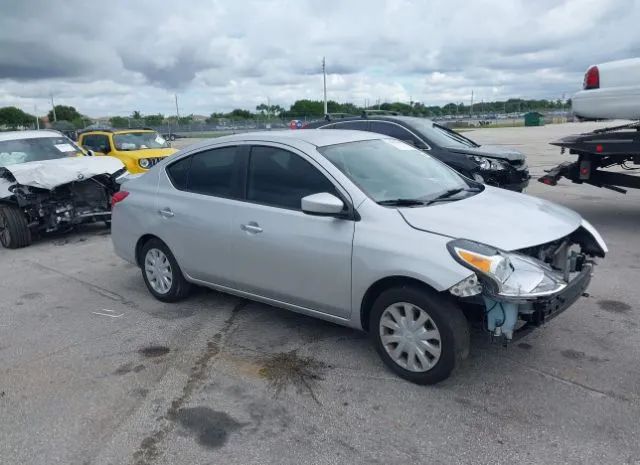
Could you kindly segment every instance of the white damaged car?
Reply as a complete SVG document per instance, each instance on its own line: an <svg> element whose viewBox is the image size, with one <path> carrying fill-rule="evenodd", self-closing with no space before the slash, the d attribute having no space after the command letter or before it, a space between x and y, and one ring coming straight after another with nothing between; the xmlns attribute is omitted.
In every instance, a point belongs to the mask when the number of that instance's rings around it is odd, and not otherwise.
<svg viewBox="0 0 640 465"><path fill-rule="evenodd" d="M111 222L111 197L119 188L118 177L126 172L121 160L111 157L90 157L69 139L56 131L42 130L38 131L17 131L0 133L0 244L6 248L18 248L28 246L35 235L45 232L63 231L81 223L99 221Z"/></svg>

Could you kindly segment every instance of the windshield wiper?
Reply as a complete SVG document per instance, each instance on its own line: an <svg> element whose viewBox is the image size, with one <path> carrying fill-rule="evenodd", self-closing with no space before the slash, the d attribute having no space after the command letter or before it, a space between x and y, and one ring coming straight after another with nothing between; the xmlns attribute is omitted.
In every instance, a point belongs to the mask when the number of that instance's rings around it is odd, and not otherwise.
<svg viewBox="0 0 640 465"><path fill-rule="evenodd" d="M424 200L405 198L397 198L399 199L393 199L383 200L376 202L380 205L387 206L411 206L426 205Z"/></svg>
<svg viewBox="0 0 640 465"><path fill-rule="evenodd" d="M451 189L446 191L434 198L426 202L426 205L430 205L433 203L446 200L455 195L462 192L479 192L481 189L471 188L473 189L467 188L457 188Z"/></svg>

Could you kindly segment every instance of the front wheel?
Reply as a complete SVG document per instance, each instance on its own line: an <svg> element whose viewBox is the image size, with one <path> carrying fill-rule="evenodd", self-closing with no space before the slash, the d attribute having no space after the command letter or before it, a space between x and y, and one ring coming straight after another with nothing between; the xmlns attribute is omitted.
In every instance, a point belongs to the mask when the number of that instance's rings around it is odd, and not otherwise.
<svg viewBox="0 0 640 465"><path fill-rule="evenodd" d="M27 219L22 211L17 207L10 205L0 205L0 243L4 248L15 249L25 247L31 244L32 240L31 232L29 228Z"/></svg>
<svg viewBox="0 0 640 465"><path fill-rule="evenodd" d="M154 297L163 302L176 302L184 299L189 295L191 288L191 284L186 281L178 264L175 258L167 246L163 242L158 239L152 239L144 244L141 253L141 265L143 278L148 289Z"/></svg>
<svg viewBox="0 0 640 465"><path fill-rule="evenodd" d="M449 300L432 291L411 286L404 286L386 290L375 301L370 316L370 332L375 348L385 364L401 377L417 384L435 384L449 377L454 368L469 354L469 331L468 324L461 310Z"/></svg>

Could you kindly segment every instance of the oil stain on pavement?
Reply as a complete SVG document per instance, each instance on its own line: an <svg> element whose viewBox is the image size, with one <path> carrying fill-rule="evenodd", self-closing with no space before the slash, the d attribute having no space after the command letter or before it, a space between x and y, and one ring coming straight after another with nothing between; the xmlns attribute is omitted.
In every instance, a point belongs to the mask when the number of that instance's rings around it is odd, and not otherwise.
<svg viewBox="0 0 640 465"><path fill-rule="evenodd" d="M608 311L614 313L626 313L631 310L631 306L624 302L613 300L601 300L597 303L603 310Z"/></svg>
<svg viewBox="0 0 640 465"><path fill-rule="evenodd" d="M153 358L163 356L169 353L170 349L164 346L149 346L139 350L139 353L145 357L149 358Z"/></svg>
<svg viewBox="0 0 640 465"><path fill-rule="evenodd" d="M179 424L197 436L198 443L207 448L217 448L221 447L226 443L229 434L241 428L247 424L235 420L225 412L217 411L207 407L195 407L181 409L176 413L175 418Z"/></svg>
<svg viewBox="0 0 640 465"><path fill-rule="evenodd" d="M260 376L266 379L277 397L290 386L295 388L299 394L306 391L310 395L317 404L321 404L314 393L314 388L317 381L322 379L321 374L327 366L323 363L318 361L310 357L301 357L294 351L282 353L278 353L265 357L262 361L263 366L259 372Z"/></svg>

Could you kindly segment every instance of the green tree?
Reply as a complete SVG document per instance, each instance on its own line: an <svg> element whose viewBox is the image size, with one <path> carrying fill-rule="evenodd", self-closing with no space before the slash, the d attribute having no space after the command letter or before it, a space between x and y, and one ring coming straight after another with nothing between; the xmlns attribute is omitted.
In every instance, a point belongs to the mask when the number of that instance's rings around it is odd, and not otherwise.
<svg viewBox="0 0 640 465"><path fill-rule="evenodd" d="M135 110L131 115L131 119L138 120L144 119L140 111Z"/></svg>
<svg viewBox="0 0 640 465"><path fill-rule="evenodd" d="M16 107L4 107L0 109L0 126L5 126L14 129L20 127L30 127L35 125L35 117L23 111Z"/></svg>
<svg viewBox="0 0 640 465"><path fill-rule="evenodd" d="M186 116L180 117L178 123L181 125L188 125L192 124L194 119L193 116L194 115L188 115Z"/></svg>
<svg viewBox="0 0 640 465"><path fill-rule="evenodd" d="M125 117L118 116L114 116L109 119L110 125L115 128L125 128L129 127L129 119Z"/></svg>
<svg viewBox="0 0 640 465"><path fill-rule="evenodd" d="M227 116L232 119L250 119L254 116L250 111L241 109L235 109L230 112Z"/></svg>
<svg viewBox="0 0 640 465"><path fill-rule="evenodd" d="M60 121L64 120L70 122L83 117L73 106L55 105L55 111L56 119ZM54 120L53 110L50 110L47 115L50 122L53 122Z"/></svg>
<svg viewBox="0 0 640 465"><path fill-rule="evenodd" d="M164 115L163 115L159 113L158 114L152 115L146 115L144 118L145 124L151 126L160 126L163 124L164 120Z"/></svg>

